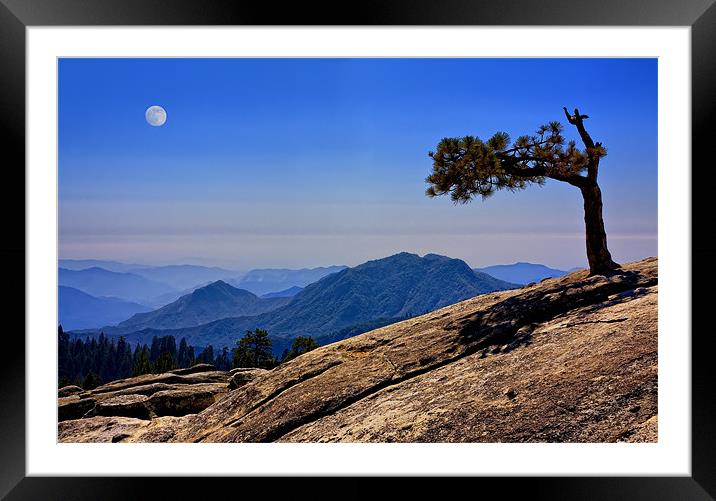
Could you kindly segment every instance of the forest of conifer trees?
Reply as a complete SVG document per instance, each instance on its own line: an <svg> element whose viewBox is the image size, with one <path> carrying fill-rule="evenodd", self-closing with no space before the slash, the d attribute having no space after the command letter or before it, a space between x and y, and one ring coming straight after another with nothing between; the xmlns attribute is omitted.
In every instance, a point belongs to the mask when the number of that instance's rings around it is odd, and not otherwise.
<svg viewBox="0 0 716 501"><path fill-rule="evenodd" d="M217 370L227 371L236 367L248 367L271 368L319 346L310 336L300 336L295 339L290 350L286 350L280 359L273 357L271 342L266 331L259 329L247 332L236 344L232 350L225 346L216 352L211 344L205 347L195 356L195 349L182 337L177 347L176 339L172 336L153 337L151 345L137 343L133 348L122 336L116 340L101 333L98 338L72 339L59 325L58 330L58 388L71 384L87 389L92 389L100 385L114 380L151 373L159 374L175 369L189 367L199 363L213 364Z"/></svg>

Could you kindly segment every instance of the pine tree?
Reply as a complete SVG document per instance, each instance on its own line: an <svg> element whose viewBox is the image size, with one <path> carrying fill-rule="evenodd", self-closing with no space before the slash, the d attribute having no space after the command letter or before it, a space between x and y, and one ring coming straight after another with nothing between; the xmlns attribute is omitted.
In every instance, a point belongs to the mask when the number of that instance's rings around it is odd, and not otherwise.
<svg viewBox="0 0 716 501"><path fill-rule="evenodd" d="M153 366L153 372L159 374L164 373L177 368L176 364L174 359L169 351L163 351L159 357L156 361Z"/></svg>
<svg viewBox="0 0 716 501"><path fill-rule="evenodd" d="M81 387L86 390L90 390L94 389L102 384L102 381L98 375L93 372L89 372L84 379L82 383Z"/></svg>
<svg viewBox="0 0 716 501"><path fill-rule="evenodd" d="M433 171L425 180L429 185L425 193L430 197L449 194L455 203L466 203L479 195L483 200L499 190L519 191L533 184L542 185L547 178L565 182L580 189L583 198L587 256L591 274L602 274L619 267L612 259L607 246L607 239L602 216L602 196L597 180L600 161L606 154L606 148L599 142L595 143L586 130L583 121L589 117L581 114L577 108L572 115L563 107L567 121L576 127L585 149L580 151L575 141L569 141L565 148L565 139L562 134L563 126L557 121L538 127L536 134L518 137L511 145L509 135L503 132L496 132L487 142L472 136L457 138L444 138L438 143L436 152L428 152L433 161Z"/></svg>
<svg viewBox="0 0 716 501"><path fill-rule="evenodd" d="M290 350L284 351L282 358L282 362L285 362L297 357L302 354L309 352L319 347L319 344L310 336L298 336L293 341Z"/></svg>
<svg viewBox="0 0 716 501"><path fill-rule="evenodd" d="M210 344L208 344L201 353L198 358L201 363L214 364L214 347Z"/></svg>
<svg viewBox="0 0 716 501"><path fill-rule="evenodd" d="M133 369L132 374L135 376L151 373L152 369L150 361L150 351L147 345L140 346L139 343L135 350L133 358Z"/></svg>
<svg viewBox="0 0 716 501"><path fill-rule="evenodd" d="M218 370L222 370L226 371L231 369L231 362L229 358L229 351L228 347L224 346L219 354L216 359L214 364Z"/></svg>
<svg viewBox="0 0 716 501"><path fill-rule="evenodd" d="M177 360L177 350L176 341L173 336L166 336L162 338L162 352L167 352L172 359L176 368Z"/></svg>
<svg viewBox="0 0 716 501"><path fill-rule="evenodd" d="M191 366L196 365L197 361L196 357L195 356L194 347L190 345L187 351L187 358L189 361L187 365L187 366Z"/></svg>
<svg viewBox="0 0 716 501"><path fill-rule="evenodd" d="M153 336L151 344L150 353L150 362L153 363L158 359L161 353L161 349L159 337L158 339L157 336Z"/></svg>
<svg viewBox="0 0 716 501"><path fill-rule="evenodd" d="M188 344L185 337L182 337L180 341L177 357L177 363L180 368L184 368L189 366L191 360L189 356L189 349Z"/></svg>
<svg viewBox="0 0 716 501"><path fill-rule="evenodd" d="M115 372L112 376L112 379L123 378L129 377L133 373L132 355L131 348L123 336L120 336L116 346L116 357Z"/></svg>
<svg viewBox="0 0 716 501"><path fill-rule="evenodd" d="M61 324L58 328L58 387L66 386L71 381L73 369L71 362L70 340L68 334L64 332Z"/></svg>
<svg viewBox="0 0 716 501"><path fill-rule="evenodd" d="M233 367L246 367L271 368L276 365L276 361L272 353L272 344L267 331L257 328L253 332L249 331L238 341L232 352L232 361Z"/></svg>

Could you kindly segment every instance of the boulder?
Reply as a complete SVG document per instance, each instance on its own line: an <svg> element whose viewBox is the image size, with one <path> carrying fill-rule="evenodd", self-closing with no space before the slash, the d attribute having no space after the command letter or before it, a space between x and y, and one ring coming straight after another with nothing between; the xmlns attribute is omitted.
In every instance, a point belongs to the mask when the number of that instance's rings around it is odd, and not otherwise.
<svg viewBox="0 0 716 501"><path fill-rule="evenodd" d="M58 424L58 438L59 442L79 443L160 442L167 442L173 437L176 429L185 418L169 416L156 418L149 420L116 416L94 416L82 419L63 421Z"/></svg>
<svg viewBox="0 0 716 501"><path fill-rule="evenodd" d="M231 390L238 388L269 372L267 369L251 368L249 369L243 368L241 369L234 369L230 372L231 376L228 387Z"/></svg>
<svg viewBox="0 0 716 501"><path fill-rule="evenodd" d="M134 433L122 440L125 442L141 443L148 442L158 442L162 443L171 441L174 437L177 429L181 427L186 417L166 416L161 416L151 420L146 427L138 427Z"/></svg>
<svg viewBox="0 0 716 501"><path fill-rule="evenodd" d="M78 386L67 386L58 390L58 411L59 421L77 420L84 417L123 417L148 420L158 416L179 416L199 412L215 402L219 395L227 392L231 377L227 371L217 371L211 364L199 364L187 369L160 374L149 374L110 382L87 392ZM65 436L77 436L74 432Z"/></svg>
<svg viewBox="0 0 716 501"><path fill-rule="evenodd" d="M103 393L116 392L127 389L129 393L135 392L135 388L141 387L145 388L151 385L159 384L170 385L188 385L208 383L219 383L223 382L228 384L230 377L228 372L222 371L203 371L203 372L184 374L167 373L157 374L148 374L115 381L102 385L92 390L92 395L98 395Z"/></svg>
<svg viewBox="0 0 716 501"><path fill-rule="evenodd" d="M188 414L193 414L202 411L214 403L219 396L227 392L227 384L195 384L193 385L185 385L175 389L156 392L149 397L147 401L147 406L156 416L182 416Z"/></svg>
<svg viewBox="0 0 716 501"><path fill-rule="evenodd" d="M79 419L95 408L96 402L95 398L81 398L77 395L72 395L67 397L58 398L58 421L62 421L74 419Z"/></svg>
<svg viewBox="0 0 716 501"><path fill-rule="evenodd" d="M216 371L216 367L214 365L205 363L201 363L190 367L171 370L170 373L182 375L191 374L202 372L212 371Z"/></svg>
<svg viewBox="0 0 716 501"><path fill-rule="evenodd" d="M143 395L148 396L159 391L175 389L184 385L177 384L157 383L151 383L149 384L129 387L114 391L109 391L93 395L95 399L101 400L111 398L122 395Z"/></svg>
<svg viewBox="0 0 716 501"><path fill-rule="evenodd" d="M230 377L228 372L222 371L209 371L205 372L180 376L181 380L176 384L185 384L189 385L211 383L223 383L228 384Z"/></svg>
<svg viewBox="0 0 716 501"><path fill-rule="evenodd" d="M137 432L139 429L147 427L150 421L126 417L115 417L96 416L87 418L63 421L58 424L58 440L61 442L118 442L123 441L128 437Z"/></svg>
<svg viewBox="0 0 716 501"><path fill-rule="evenodd" d="M95 395L108 392L114 392L139 386L145 386L151 384L159 383L170 384L182 382L182 376L180 375L169 373L163 373L161 374L146 374L138 376L110 382L102 385L91 391Z"/></svg>
<svg viewBox="0 0 716 501"><path fill-rule="evenodd" d="M141 419L150 419L151 415L151 411L147 404L149 397L138 394L132 394L130 395L121 395L99 401L93 411L93 415L110 416L116 416L131 417Z"/></svg>
<svg viewBox="0 0 716 501"><path fill-rule="evenodd" d="M240 372L250 371L254 369L255 368L245 367L239 367L237 368L233 368L229 370L229 375L232 376L237 373Z"/></svg>
<svg viewBox="0 0 716 501"><path fill-rule="evenodd" d="M65 397L78 394L85 392L81 387L73 385L69 385L58 389L58 397Z"/></svg>

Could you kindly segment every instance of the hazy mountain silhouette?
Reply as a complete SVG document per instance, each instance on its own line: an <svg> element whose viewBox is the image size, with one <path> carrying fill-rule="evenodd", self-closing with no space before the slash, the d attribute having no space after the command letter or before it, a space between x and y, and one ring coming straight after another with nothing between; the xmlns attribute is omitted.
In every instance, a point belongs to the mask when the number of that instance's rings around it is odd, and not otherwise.
<svg viewBox="0 0 716 501"><path fill-rule="evenodd" d="M58 272L59 280L59 285L73 287L96 297L112 297L145 304L149 304L153 298L176 290L163 283L157 282L135 274L122 272L114 272L97 267L80 270L68 270L60 267Z"/></svg>
<svg viewBox="0 0 716 501"><path fill-rule="evenodd" d="M287 289L280 291L268 293L261 296L263 298L287 297L291 297L294 296L303 290L303 287L294 286Z"/></svg>
<svg viewBox="0 0 716 501"><path fill-rule="evenodd" d="M524 262L513 263L515 264L503 265L495 265L481 268L477 268L473 271L486 273L498 279L522 285L534 282L538 282L546 278L560 277L568 273L568 271L550 268L544 265Z"/></svg>
<svg viewBox="0 0 716 501"><path fill-rule="evenodd" d="M255 269L251 270L245 275L241 279L228 281L233 285L239 288L247 290L259 296L265 294L277 291L281 291L293 287L304 287L323 278L328 275L346 269L346 266L329 266L309 269Z"/></svg>
<svg viewBox="0 0 716 501"><path fill-rule="evenodd" d="M153 309L157 309L167 305L186 295L191 294L195 290L203 286L209 285L209 282L205 283L199 284L197 286L188 288L183 290L172 290L171 292L165 293L144 302Z"/></svg>
<svg viewBox="0 0 716 501"><path fill-rule="evenodd" d="M129 264L115 261L92 259L59 259L58 267L70 270L83 270L96 267L115 272L127 272L140 269L151 268L151 265Z"/></svg>
<svg viewBox="0 0 716 501"><path fill-rule="evenodd" d="M92 296L78 289L64 286L58 286L58 320L65 330L96 328L110 324L114 324L136 313L145 312L150 309L143 305L114 298Z"/></svg>
<svg viewBox="0 0 716 501"><path fill-rule="evenodd" d="M104 329L107 334L118 334L124 332L130 332L147 328L162 329L172 329L196 326L229 317L252 316L271 311L286 304L291 301L292 297L260 298L247 291L233 287L225 282L218 281L200 288L159 309L144 313L139 313L124 321L119 323L116 328L108 327Z"/></svg>
<svg viewBox="0 0 716 501"><path fill-rule="evenodd" d="M228 280L240 276L241 272L215 267L209 267L193 265L170 265L166 266L159 266L148 268L140 268L127 270L130 272L158 282L164 283L176 289L183 290L198 287L219 280Z"/></svg>

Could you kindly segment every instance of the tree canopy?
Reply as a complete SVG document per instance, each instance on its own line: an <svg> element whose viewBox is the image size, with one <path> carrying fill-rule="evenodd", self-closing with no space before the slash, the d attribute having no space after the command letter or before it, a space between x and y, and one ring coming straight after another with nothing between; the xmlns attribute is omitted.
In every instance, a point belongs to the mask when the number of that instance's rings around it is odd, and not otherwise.
<svg viewBox="0 0 716 501"><path fill-rule="evenodd" d="M247 331L245 335L238 341L232 353L233 367L246 367L271 368L276 365L276 361L272 353L272 344L267 331L258 328L253 331Z"/></svg>
<svg viewBox="0 0 716 501"><path fill-rule="evenodd" d="M319 347L319 344L310 336L297 336L293 341L290 349L286 349L282 355L281 361L285 362L297 357L302 354L309 352Z"/></svg>
<svg viewBox="0 0 716 501"><path fill-rule="evenodd" d="M567 141L563 134L564 127L559 121L553 121L539 127L534 134L520 136L512 142L507 132L497 132L486 141L474 136L443 138L429 155L433 159L432 172L425 178L428 185L425 195L432 197L449 194L454 203L466 203L478 196L485 200L498 190L519 191L533 184L543 185L547 178L566 182L580 189L584 199L587 256L589 261L591 273L603 273L618 267L608 250L602 215L602 204L601 191L597 182L600 159L607 155L606 148L599 142L594 142L584 126L584 120L590 117L580 113L577 108L572 115L563 107L567 121L575 126L583 144L583 148L579 148L574 140Z"/></svg>
<svg viewBox="0 0 716 501"><path fill-rule="evenodd" d="M585 149L578 148L574 140L566 141L563 135L564 126L558 120L540 126L533 135L522 135L512 142L507 132L497 132L486 142L475 136L444 138L438 143L436 151L428 152L433 161L433 171L425 180L430 184L425 193L431 197L448 194L455 203L466 203L476 196L486 199L496 191L503 189L511 191L521 190L532 184L543 184L546 177L580 186L592 177L596 181L599 159L606 155L606 148L600 143L594 143L584 129L582 122L587 117L576 110L573 116L565 109L568 120L576 125L585 143Z"/></svg>
<svg viewBox="0 0 716 501"><path fill-rule="evenodd" d="M219 350L210 345L205 346L196 358L194 347L189 345L186 338L181 338L177 348L176 339L172 336L153 337L151 345L137 344L133 349L123 337L116 339L105 336L102 332L97 338L82 339L78 338L71 339L60 324L58 328L58 383L59 387L74 383L86 389L114 380L151 373L162 373L178 368L185 368L200 363L208 363L214 365L218 370L227 371L234 367L248 367L271 368L278 364L272 353L271 344L267 331L260 329L247 332L245 336L238 341L232 353L226 345ZM291 348L292 357L297 356L318 346L312 338L299 336L294 342Z"/></svg>

